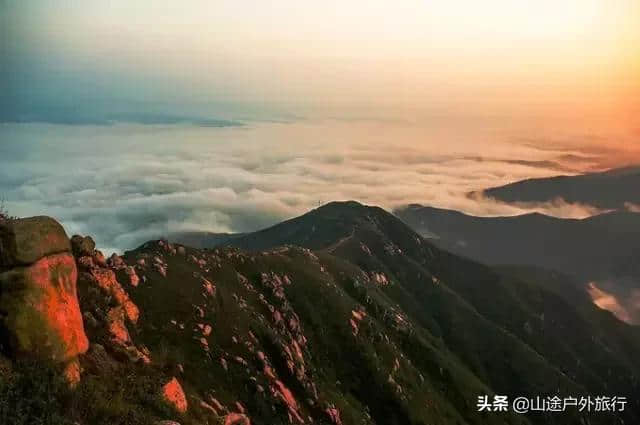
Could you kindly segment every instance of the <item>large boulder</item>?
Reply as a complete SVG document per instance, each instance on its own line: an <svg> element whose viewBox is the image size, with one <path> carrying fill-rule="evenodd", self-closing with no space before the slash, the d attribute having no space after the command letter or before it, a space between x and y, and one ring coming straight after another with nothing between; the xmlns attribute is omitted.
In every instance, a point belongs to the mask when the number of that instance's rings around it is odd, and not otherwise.
<svg viewBox="0 0 640 425"><path fill-rule="evenodd" d="M10 220L0 222L0 268L4 269L9 267L29 265L48 255L69 252L71 248L70 242L64 229L59 223L50 217L41 216Z"/></svg>
<svg viewBox="0 0 640 425"><path fill-rule="evenodd" d="M77 269L66 234L60 224L48 217L33 217L0 224L0 312L0 342L3 350L13 356L28 356L45 359L60 363L73 361L78 354L86 352L88 345L76 292Z"/></svg>
<svg viewBox="0 0 640 425"><path fill-rule="evenodd" d="M174 377L169 381L162 387L161 394L162 397L166 403L177 411L183 413L187 411L188 407L188 403L184 392L178 380Z"/></svg>

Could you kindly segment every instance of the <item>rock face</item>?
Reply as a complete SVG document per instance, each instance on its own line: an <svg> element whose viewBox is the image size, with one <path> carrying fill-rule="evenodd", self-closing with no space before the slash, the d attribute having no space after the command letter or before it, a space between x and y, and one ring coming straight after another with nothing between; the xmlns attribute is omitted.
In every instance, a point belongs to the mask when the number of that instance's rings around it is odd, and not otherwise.
<svg viewBox="0 0 640 425"><path fill-rule="evenodd" d="M134 267L126 265L122 258L114 254L105 262L103 252L95 249L95 244L90 236L75 235L71 240L72 247L79 272L78 283L80 305L88 326L89 336L92 342L100 342L115 359L134 363L139 362L147 364L151 362L145 347L137 347L131 337L129 326L135 326L139 317L139 310L117 278L116 271L131 274L137 278Z"/></svg>
<svg viewBox="0 0 640 425"><path fill-rule="evenodd" d="M178 412L183 413L187 411L188 406L186 397L181 385L175 377L174 377L162 387L162 396L164 400Z"/></svg>
<svg viewBox="0 0 640 425"><path fill-rule="evenodd" d="M74 361L78 354L86 352L88 345L76 293L77 270L67 235L60 224L48 217L33 217L0 223L0 310L4 313L0 320L3 350L14 356L31 356L47 359L59 363Z"/></svg>

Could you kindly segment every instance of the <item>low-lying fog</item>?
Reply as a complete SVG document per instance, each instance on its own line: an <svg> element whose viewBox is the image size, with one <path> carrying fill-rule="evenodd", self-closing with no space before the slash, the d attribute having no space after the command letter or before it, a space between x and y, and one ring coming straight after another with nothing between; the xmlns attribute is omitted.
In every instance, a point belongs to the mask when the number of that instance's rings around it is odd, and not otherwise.
<svg viewBox="0 0 640 425"><path fill-rule="evenodd" d="M70 233L92 234L100 247L107 251L130 249L147 240L175 231L196 230L219 232L252 231L299 214L327 201L353 199L390 208L409 203L420 203L459 210L478 215L510 215L535 210L562 217L583 217L599 212L594 208L582 205L569 205L560 201L544 205L506 205L478 197L467 197L468 192L527 178L574 173L606 167L612 152L576 146L575 136L538 133L536 137L517 131L497 131L485 125L482 129L457 128L454 122L419 125L400 122L337 121L266 123L253 122L224 128L183 124L165 125L122 124L104 125L4 124L0 125L0 195L11 213L22 216L45 214L58 218Z"/></svg>

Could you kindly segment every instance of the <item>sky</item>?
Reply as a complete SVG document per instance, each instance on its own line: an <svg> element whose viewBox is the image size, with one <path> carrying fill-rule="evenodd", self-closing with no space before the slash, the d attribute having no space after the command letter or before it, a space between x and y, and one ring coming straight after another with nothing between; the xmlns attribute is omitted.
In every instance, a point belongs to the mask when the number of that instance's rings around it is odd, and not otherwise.
<svg viewBox="0 0 640 425"><path fill-rule="evenodd" d="M586 205L508 205L466 196L471 191L531 177L578 173L640 162L640 0L619 0L353 1L125 1L0 0L0 196L16 215L50 214L63 221L69 233L91 233L103 249L120 251L169 232L186 230L253 231L332 200L353 199L389 208L416 202L483 215L517 214L534 210L565 217L583 217L600 212Z"/></svg>
<svg viewBox="0 0 640 425"><path fill-rule="evenodd" d="M4 0L0 2L5 87L3 119L73 120L101 120L107 115L145 112L227 118L289 119L309 116L421 120L436 115L473 118L495 116L525 119L591 119L616 128L631 125L640 108L640 3L636 0L541 0L433 1L419 0L315 1L281 0L277 2L189 0L126 0L102 1Z"/></svg>

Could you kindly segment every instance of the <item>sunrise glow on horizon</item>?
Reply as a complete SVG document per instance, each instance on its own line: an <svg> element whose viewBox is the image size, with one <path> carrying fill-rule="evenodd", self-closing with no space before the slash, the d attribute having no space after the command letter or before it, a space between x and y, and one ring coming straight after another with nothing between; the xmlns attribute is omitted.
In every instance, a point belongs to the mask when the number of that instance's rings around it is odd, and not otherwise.
<svg viewBox="0 0 640 425"><path fill-rule="evenodd" d="M208 104L243 103L270 115L285 113L301 115L399 117L416 121L427 115L507 116L581 119L585 116L616 126L627 126L638 111L640 92L640 5L634 1L575 0L567 1L470 1L434 2L407 0L394 2L261 2L159 1L71 2L65 5L51 1L4 2L3 24L10 33L3 48L11 70L25 70L32 81L29 87L13 86L16 96L45 104L63 95L120 111L142 100L162 109L197 108Z"/></svg>

